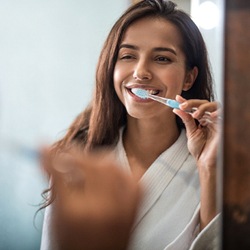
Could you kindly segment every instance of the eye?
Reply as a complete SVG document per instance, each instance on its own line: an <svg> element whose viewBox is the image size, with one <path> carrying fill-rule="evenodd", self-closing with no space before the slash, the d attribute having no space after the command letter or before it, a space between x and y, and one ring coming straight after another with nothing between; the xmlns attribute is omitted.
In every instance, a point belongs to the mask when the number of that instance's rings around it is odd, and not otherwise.
<svg viewBox="0 0 250 250"><path fill-rule="evenodd" d="M169 63L173 61L168 57L164 56L158 56L158 58L157 56L155 60L158 62L163 63Z"/></svg>
<svg viewBox="0 0 250 250"><path fill-rule="evenodd" d="M130 54L125 54L120 56L120 60L130 60L135 58L136 57Z"/></svg>
<svg viewBox="0 0 250 250"><path fill-rule="evenodd" d="M134 59L136 59L136 55L133 50L132 52L131 50L126 48L122 48L122 50L121 48L118 54L118 60L125 61L130 61Z"/></svg>

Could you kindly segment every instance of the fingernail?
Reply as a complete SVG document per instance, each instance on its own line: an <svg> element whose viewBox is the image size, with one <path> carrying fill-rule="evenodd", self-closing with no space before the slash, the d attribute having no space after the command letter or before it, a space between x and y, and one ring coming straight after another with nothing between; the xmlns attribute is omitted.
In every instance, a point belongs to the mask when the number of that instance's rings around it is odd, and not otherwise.
<svg viewBox="0 0 250 250"><path fill-rule="evenodd" d="M187 107L187 103L185 102L184 102L180 104L181 109L182 108L186 108Z"/></svg>
<svg viewBox="0 0 250 250"><path fill-rule="evenodd" d="M200 118L200 112L197 110L192 113L193 118L198 119Z"/></svg>

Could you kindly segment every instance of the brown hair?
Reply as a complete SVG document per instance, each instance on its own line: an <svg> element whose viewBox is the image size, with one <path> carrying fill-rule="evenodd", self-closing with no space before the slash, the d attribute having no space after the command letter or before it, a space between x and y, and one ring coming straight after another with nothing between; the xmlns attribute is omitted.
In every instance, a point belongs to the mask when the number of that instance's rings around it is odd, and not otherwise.
<svg viewBox="0 0 250 250"><path fill-rule="evenodd" d="M105 42L99 58L96 73L96 84L92 101L86 109L77 117L68 130L64 138L54 144L53 149L57 151L73 144L79 145L86 149L92 149L101 146L111 146L117 144L119 133L119 129L126 124L126 110L116 94L113 84L113 74L118 54L118 49L124 34L128 27L136 20L147 17L163 18L176 26L181 34L183 42L182 49L186 58L186 66L187 70L196 66L199 71L198 75L191 89L182 93L182 96L188 99L192 98L199 99L213 100L212 82L207 55L206 47L200 31L191 19L185 12L178 10L173 2L161 0L143 0L129 7L113 26ZM184 126L178 117L176 122L180 128Z"/></svg>
<svg viewBox="0 0 250 250"><path fill-rule="evenodd" d="M194 84L190 90L182 92L182 96L188 99L192 98L199 99L213 100L212 81L207 55L206 47L200 31L191 19L185 12L178 10L173 2L161 0L144 0L132 5L116 22L110 32L104 45L99 58L96 74L96 84L93 99L90 104L75 120L70 127L67 133L63 139L54 145L57 148L76 142L81 145L88 148L93 148L104 145L109 146L115 144L118 139L119 128L126 124L126 112L124 107L117 96L113 84L113 73L118 53L119 45L124 34L128 27L135 21L148 16L164 18L174 24L178 29L183 38L182 49L186 58L186 68L191 69L195 66L198 68L199 72ZM183 126L180 122L178 126Z"/></svg>

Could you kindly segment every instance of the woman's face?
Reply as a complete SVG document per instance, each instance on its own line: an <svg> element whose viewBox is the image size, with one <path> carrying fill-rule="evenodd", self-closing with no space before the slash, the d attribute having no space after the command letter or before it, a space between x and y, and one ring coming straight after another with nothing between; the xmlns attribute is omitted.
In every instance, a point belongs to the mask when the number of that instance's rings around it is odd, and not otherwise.
<svg viewBox="0 0 250 250"><path fill-rule="evenodd" d="M181 93L182 90L186 90L190 88L193 80L190 73L186 71L185 62L185 56L181 49L182 38L177 28L169 22L160 18L145 18L137 21L130 26L125 33L120 45L117 59L114 71L114 84L115 90L120 100L125 107L129 115L133 117L138 118L153 116L171 111L171 109L150 99L140 99L130 91L134 88L140 88L148 90L153 94L164 97L175 99L176 95Z"/></svg>

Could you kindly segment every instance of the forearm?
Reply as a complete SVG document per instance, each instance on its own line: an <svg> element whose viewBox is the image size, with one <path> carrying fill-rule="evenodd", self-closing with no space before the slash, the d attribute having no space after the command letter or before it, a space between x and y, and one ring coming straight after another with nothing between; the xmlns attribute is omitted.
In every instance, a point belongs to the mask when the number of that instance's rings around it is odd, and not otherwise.
<svg viewBox="0 0 250 250"><path fill-rule="evenodd" d="M216 204L216 169L214 168L213 170L207 171L200 171L200 175L201 195L201 200L200 221L200 230L201 230L206 227L207 224L215 217L217 213Z"/></svg>

